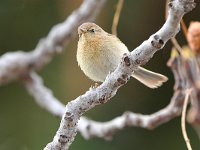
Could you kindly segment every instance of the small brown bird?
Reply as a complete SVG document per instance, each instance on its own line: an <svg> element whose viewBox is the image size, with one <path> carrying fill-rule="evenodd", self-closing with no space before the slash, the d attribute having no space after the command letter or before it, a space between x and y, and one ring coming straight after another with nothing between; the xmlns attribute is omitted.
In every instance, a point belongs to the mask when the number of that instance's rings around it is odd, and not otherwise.
<svg viewBox="0 0 200 150"><path fill-rule="evenodd" d="M103 82L108 74L113 71L114 71L117 66L120 62L122 58L124 53L129 53L129 51L127 47L114 35L112 35L106 32L100 27L97 25L93 23L83 23L78 29L79 39L78 43L77 58L78 63L81 69L85 74L87 76L94 81L99 82ZM167 77L163 75L150 71L141 67L137 67L139 68L133 73L132 77L136 78L138 80L142 83L151 88L157 88L157 87L162 85L162 83L167 81Z"/></svg>

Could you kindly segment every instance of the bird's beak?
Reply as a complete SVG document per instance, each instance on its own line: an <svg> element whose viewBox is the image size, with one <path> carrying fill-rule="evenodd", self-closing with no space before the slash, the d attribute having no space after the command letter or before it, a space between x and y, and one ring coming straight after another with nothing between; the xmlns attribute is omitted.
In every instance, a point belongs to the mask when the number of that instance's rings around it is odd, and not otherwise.
<svg viewBox="0 0 200 150"><path fill-rule="evenodd" d="M86 29L79 27L78 29L79 39L82 35L83 34L87 32L87 30Z"/></svg>
<svg viewBox="0 0 200 150"><path fill-rule="evenodd" d="M88 31L85 29L80 27L78 30L78 34L80 35L86 33Z"/></svg>

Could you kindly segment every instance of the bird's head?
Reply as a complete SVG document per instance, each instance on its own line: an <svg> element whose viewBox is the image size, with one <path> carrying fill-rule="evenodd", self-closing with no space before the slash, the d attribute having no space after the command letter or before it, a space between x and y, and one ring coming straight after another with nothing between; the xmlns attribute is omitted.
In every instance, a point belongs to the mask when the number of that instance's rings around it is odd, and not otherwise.
<svg viewBox="0 0 200 150"><path fill-rule="evenodd" d="M88 23L83 23L83 24L79 26L78 31L79 37L80 39L83 35L85 38L90 38L94 37L98 35L102 35L101 34L106 32L100 27L94 23L86 22Z"/></svg>

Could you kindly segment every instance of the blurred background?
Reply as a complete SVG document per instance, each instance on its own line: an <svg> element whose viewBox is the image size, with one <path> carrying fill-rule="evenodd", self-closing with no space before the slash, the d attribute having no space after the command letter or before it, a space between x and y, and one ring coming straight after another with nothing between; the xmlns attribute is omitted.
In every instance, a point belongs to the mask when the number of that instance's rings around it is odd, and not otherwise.
<svg viewBox="0 0 200 150"><path fill-rule="evenodd" d="M20 82L13 82L7 85L0 86L0 150L36 150L43 149L52 139L59 126L60 120L38 106ZM14 0L0 0L0 56L7 52L20 50L27 51L34 49L39 40L47 35L49 31L54 25L63 21L74 9L78 8L82 1L80 0ZM133 79L120 89L115 97L111 101L104 105L96 107L85 114L88 117L98 121L107 121L122 114L127 110L144 114L151 114L166 106L169 102L173 94L174 79L172 74L166 63L169 58L172 45L168 42L164 49L155 54L154 58L144 67L160 73L169 77L169 81L159 88L154 90L148 88ZM182 136L181 129L180 118L176 118L167 123L160 126L154 130L148 130L134 127L128 128L115 134L112 141L105 141L102 139L95 138L88 141L82 138L80 134L77 135L75 140L71 147L72 150L84 150L89 149L102 150L118 150L125 149L129 150L133 149L138 150L187 150L186 146ZM65 104L87 91L94 83L85 76L78 66L76 61L77 37L70 42L62 54L55 57L52 62L38 72L43 78L46 86L52 90L57 98ZM146 39L160 28L164 22L164 16L165 2L158 0L125 0L120 19L118 29L118 37L132 50L142 43ZM112 21L114 14L117 0L108 0L105 6L95 22L108 32L111 32ZM194 150L199 149L200 145L199 140L195 132L191 126L187 125L187 130ZM195 20L200 21L200 8L198 4L195 10L185 16L184 19L188 27L190 21ZM179 33L177 38L181 45L185 45L186 41L182 33Z"/></svg>

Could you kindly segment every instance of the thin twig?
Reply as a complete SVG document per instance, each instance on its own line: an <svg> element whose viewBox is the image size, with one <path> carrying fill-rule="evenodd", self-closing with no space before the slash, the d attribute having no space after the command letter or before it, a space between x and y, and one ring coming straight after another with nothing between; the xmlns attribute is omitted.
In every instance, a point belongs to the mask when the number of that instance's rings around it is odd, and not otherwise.
<svg viewBox="0 0 200 150"><path fill-rule="evenodd" d="M182 49L177 40L175 40L177 39L173 37L172 36L171 41L173 45L181 56L182 53Z"/></svg>
<svg viewBox="0 0 200 150"><path fill-rule="evenodd" d="M186 129L186 123L185 125L186 120L185 122L186 114L187 106L189 99L189 97L191 93L192 89L188 89L187 91L186 89L186 94L183 107L181 121L181 127L183 136L187 146L188 150L192 150L192 149L189 138L188 137Z"/></svg>
<svg viewBox="0 0 200 150"><path fill-rule="evenodd" d="M119 19L121 12L123 6L124 0L118 0L118 1L115 14L114 17L112 27L112 34L116 35L117 37L117 28L119 20Z"/></svg>
<svg viewBox="0 0 200 150"><path fill-rule="evenodd" d="M181 27L183 31L185 37L187 40L187 34L188 30L186 25L183 19L181 21Z"/></svg>
<svg viewBox="0 0 200 150"><path fill-rule="evenodd" d="M180 55L181 53L182 49L180 45L174 36L173 38L172 36L171 41L172 43L178 52ZM167 19L168 15L168 10L169 6L168 5L170 1L171 0L166 0L165 9L165 21ZM183 22L182 19L181 22ZM182 27L183 27L183 26L182 25Z"/></svg>
<svg viewBox="0 0 200 150"><path fill-rule="evenodd" d="M197 72L200 73L200 62L198 60L198 56L196 54L194 58L195 61Z"/></svg>

